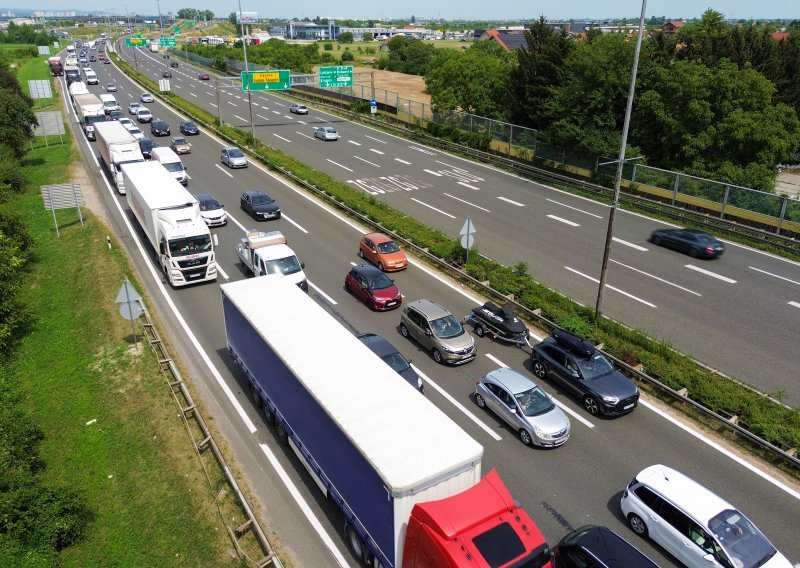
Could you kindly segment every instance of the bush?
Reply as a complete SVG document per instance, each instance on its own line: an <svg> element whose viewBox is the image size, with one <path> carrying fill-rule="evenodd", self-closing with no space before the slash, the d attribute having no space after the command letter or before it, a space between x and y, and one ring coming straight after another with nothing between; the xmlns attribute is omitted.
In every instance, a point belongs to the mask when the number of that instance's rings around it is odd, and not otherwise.
<svg viewBox="0 0 800 568"><path fill-rule="evenodd" d="M345 51L341 56L341 61L343 62L350 61L354 61L355 59L354 55L349 50L345 50Z"/></svg>
<svg viewBox="0 0 800 568"><path fill-rule="evenodd" d="M326 51L332 51L333 49L333 44L329 43L324 43L323 46L323 50Z"/></svg>

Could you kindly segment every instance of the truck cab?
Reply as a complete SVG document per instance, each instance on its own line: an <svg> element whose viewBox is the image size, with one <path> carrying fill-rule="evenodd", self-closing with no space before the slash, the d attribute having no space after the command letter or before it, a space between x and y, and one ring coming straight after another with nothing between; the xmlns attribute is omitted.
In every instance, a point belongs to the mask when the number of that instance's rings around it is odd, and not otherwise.
<svg viewBox="0 0 800 568"><path fill-rule="evenodd" d="M270 274L282 274L304 291L308 292L308 282L303 270L305 266L297 257L293 250L288 247L285 236L278 231L265 232L251 229L235 248L237 255L247 270L255 276L260 276Z"/></svg>
<svg viewBox="0 0 800 568"><path fill-rule="evenodd" d="M486 477L473 487L451 497L435 501L418 503L413 507L406 534L402 566L406 568L415 568L423 566L435 566L439 568L455 568L464 566L552 568L550 549L543 536L527 513L516 503L496 472L492 470Z"/></svg>

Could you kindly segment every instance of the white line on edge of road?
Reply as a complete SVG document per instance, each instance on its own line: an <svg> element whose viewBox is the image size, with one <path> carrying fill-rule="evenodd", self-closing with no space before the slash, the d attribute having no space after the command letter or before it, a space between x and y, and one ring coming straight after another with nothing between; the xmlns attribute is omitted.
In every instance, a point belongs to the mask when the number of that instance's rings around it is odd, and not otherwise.
<svg viewBox="0 0 800 568"><path fill-rule="evenodd" d="M551 395L550 394L551 400L565 412L589 428L594 430L595 425L591 422L563 404ZM507 365L489 353L485 353L484 355L495 363L504 368L509 368Z"/></svg>
<svg viewBox="0 0 800 568"><path fill-rule="evenodd" d="M623 295L650 307L656 309L657 306L643 299L633 295L618 288L606 284L606 287L611 290L615 291ZM568 266L564 268L595 283L599 283L599 280L586 274L576 270Z"/></svg>
<svg viewBox="0 0 800 568"><path fill-rule="evenodd" d="M467 417L496 441L502 440L502 437L493 431L490 427L485 424L477 417L441 387L434 382L418 368L412 364L412 367L423 380L432 387Z"/></svg>

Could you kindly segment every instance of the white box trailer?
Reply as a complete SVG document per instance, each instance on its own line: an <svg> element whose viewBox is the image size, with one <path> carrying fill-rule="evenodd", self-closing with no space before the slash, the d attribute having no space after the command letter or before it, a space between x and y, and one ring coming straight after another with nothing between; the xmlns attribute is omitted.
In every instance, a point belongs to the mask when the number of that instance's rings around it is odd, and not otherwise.
<svg viewBox="0 0 800 568"><path fill-rule="evenodd" d="M139 143L119 121L108 121L95 124L95 129L98 151L101 163L105 168L119 194L126 194L124 179L120 168L124 164L129 163L144 162Z"/></svg>

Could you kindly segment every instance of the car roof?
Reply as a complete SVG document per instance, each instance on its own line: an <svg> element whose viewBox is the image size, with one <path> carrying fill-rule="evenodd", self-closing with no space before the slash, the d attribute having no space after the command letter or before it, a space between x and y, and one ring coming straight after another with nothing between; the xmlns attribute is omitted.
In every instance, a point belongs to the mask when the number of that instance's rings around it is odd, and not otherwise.
<svg viewBox="0 0 800 568"><path fill-rule="evenodd" d="M555 329L550 337L545 340L554 343L569 352L574 356L582 358L589 358L593 356L596 350L595 346L590 343L567 331L562 329Z"/></svg>
<svg viewBox="0 0 800 568"><path fill-rule="evenodd" d="M211 194L207 193L199 193L201 194L196 194L195 196L198 201L218 201Z"/></svg>
<svg viewBox="0 0 800 568"><path fill-rule="evenodd" d="M655 563L626 540L607 527L592 525L588 525L577 529L573 532L583 532L574 544L589 552L598 559L611 568L625 568L634 566L638 568L657 567Z"/></svg>
<svg viewBox="0 0 800 568"><path fill-rule="evenodd" d="M371 275L384 274L381 270L374 266L370 264L361 264L353 266L351 270L364 274L373 274Z"/></svg>
<svg viewBox="0 0 800 568"><path fill-rule="evenodd" d="M732 505L684 474L667 466L656 464L644 469L636 476L636 480L650 487L698 521L705 523L714 516L726 509L736 509Z"/></svg>
<svg viewBox="0 0 800 568"><path fill-rule="evenodd" d="M392 238L382 233L376 232L364 234L362 238L367 238L377 244L381 244L381 243L393 241Z"/></svg>
<svg viewBox="0 0 800 568"><path fill-rule="evenodd" d="M384 357L398 351L390 342L381 336L373 333L365 333L358 336L358 339L368 347L374 353L380 357Z"/></svg>
<svg viewBox="0 0 800 568"><path fill-rule="evenodd" d="M488 373L485 375L503 386L514 394L526 391L536 386L536 383L527 377L509 368L502 367Z"/></svg>
<svg viewBox="0 0 800 568"><path fill-rule="evenodd" d="M425 315L430 320L436 319L452 314L442 306L433 301L425 299L420 299L407 304L407 307L413 307Z"/></svg>

